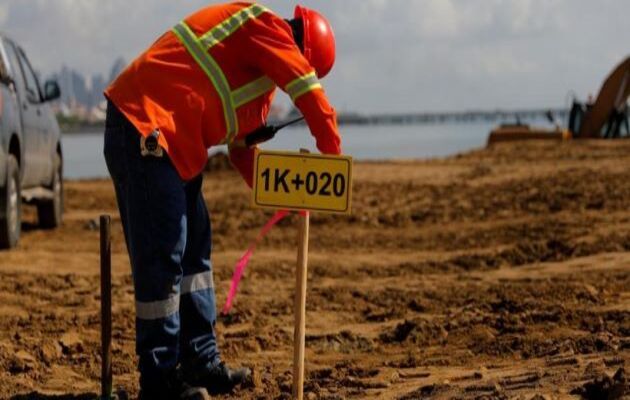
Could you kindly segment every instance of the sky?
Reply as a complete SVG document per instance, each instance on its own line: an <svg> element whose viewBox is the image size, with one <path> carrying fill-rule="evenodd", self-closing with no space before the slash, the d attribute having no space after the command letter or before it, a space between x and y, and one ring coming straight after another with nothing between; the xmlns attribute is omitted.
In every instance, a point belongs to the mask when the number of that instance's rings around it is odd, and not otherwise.
<svg viewBox="0 0 630 400"><path fill-rule="evenodd" d="M630 0L303 0L302 4L320 10L332 21L337 39L338 59L334 71L322 82L337 110L374 113L558 107L568 104L569 93L574 92L581 98L598 91L604 78L621 60L630 55ZM107 74L115 59L120 56L129 61L151 44L157 37L185 16L206 5L217 2L196 0L0 0L0 30L12 37L23 46L36 68L45 75L57 71L65 64L89 76L95 73ZM260 2L282 16L291 16L295 3L287 0L265 0Z"/></svg>

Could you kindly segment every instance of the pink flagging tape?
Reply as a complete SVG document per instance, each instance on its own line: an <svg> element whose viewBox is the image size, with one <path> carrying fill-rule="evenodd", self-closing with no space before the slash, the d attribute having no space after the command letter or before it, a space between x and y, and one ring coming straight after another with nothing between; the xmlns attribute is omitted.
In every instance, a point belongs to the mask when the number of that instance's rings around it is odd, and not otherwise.
<svg viewBox="0 0 630 400"><path fill-rule="evenodd" d="M222 311L222 315L227 315L231 308L237 292L238 286L242 278L246 268L257 246L269 232L272 228L289 214L289 211L285 210L281 210L276 213L264 226L259 234L250 244L250 245L244 254L236 264L233 276L229 293L224 307Z"/></svg>

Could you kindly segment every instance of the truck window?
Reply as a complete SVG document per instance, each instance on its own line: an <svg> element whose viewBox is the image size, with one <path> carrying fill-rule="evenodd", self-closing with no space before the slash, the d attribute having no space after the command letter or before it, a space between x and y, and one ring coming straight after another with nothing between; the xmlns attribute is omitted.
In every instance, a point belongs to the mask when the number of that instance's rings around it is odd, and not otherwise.
<svg viewBox="0 0 630 400"><path fill-rule="evenodd" d="M18 96L20 96L25 87L25 83L24 78L22 74L21 69L16 51L14 45L10 42L4 39L3 44L8 58L10 73L10 77L14 80L18 90Z"/></svg>
<svg viewBox="0 0 630 400"><path fill-rule="evenodd" d="M9 70L7 66L7 60L5 59L5 55L3 50L4 49L0 48L0 80L4 82L6 82L7 78L9 75ZM1 44L0 44L1 47L3 45Z"/></svg>
<svg viewBox="0 0 630 400"><path fill-rule="evenodd" d="M38 81L36 76L31 66L22 49L18 49L18 55L19 59L25 79L26 86L25 86L27 93L27 98L31 101L37 103L41 102L41 98L40 94Z"/></svg>

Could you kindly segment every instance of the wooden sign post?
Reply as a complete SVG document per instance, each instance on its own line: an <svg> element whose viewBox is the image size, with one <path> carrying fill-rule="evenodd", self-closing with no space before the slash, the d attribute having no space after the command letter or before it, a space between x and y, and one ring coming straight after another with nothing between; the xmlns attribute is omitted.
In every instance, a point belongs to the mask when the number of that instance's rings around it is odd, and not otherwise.
<svg viewBox="0 0 630 400"><path fill-rule="evenodd" d="M350 214L351 204L352 158L344 156L333 156L286 152L257 151L255 158L254 188L252 201L255 207L263 208L297 210L304 213L298 232L298 252L296 276L294 340L293 383L293 399L303 400L306 309L308 250L310 215L308 211L315 211L342 214Z"/></svg>
<svg viewBox="0 0 630 400"><path fill-rule="evenodd" d="M100 262L101 268L100 272L101 284L101 396L100 400L109 400L113 398L112 361L111 336L112 332L111 295L112 288L111 277L111 217L106 215L100 216Z"/></svg>
<svg viewBox="0 0 630 400"><path fill-rule="evenodd" d="M305 331L306 319L306 302L308 259L308 249L310 214L306 213L301 219L298 234L298 253L296 277L296 288L294 304L294 314L295 318L294 333L294 346L293 395L294 399L302 400L303 396L304 376Z"/></svg>

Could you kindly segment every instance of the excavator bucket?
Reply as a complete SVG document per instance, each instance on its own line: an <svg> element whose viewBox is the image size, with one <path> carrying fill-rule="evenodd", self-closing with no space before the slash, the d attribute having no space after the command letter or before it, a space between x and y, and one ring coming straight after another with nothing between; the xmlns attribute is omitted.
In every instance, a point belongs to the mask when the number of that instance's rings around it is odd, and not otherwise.
<svg viewBox="0 0 630 400"><path fill-rule="evenodd" d="M612 115L616 112L621 113L625 111L626 103L630 94L630 56L615 69L605 81L595 102L592 107L587 111L579 128L579 133L574 137L585 138L593 138L602 137L602 129L609 121Z"/></svg>

